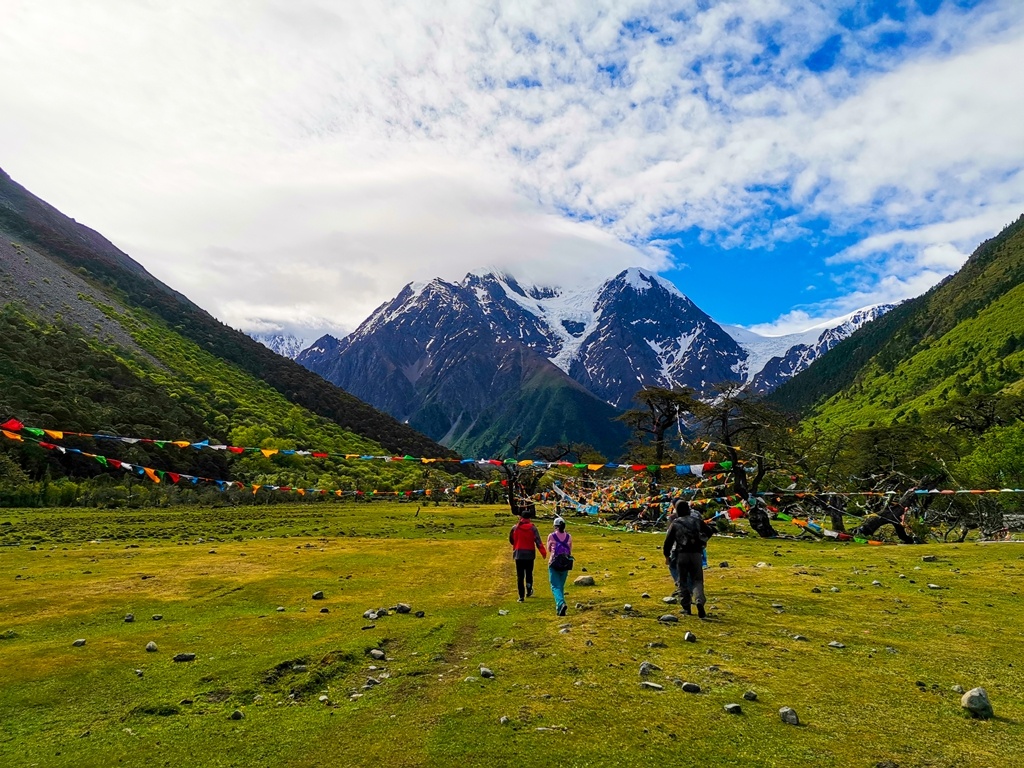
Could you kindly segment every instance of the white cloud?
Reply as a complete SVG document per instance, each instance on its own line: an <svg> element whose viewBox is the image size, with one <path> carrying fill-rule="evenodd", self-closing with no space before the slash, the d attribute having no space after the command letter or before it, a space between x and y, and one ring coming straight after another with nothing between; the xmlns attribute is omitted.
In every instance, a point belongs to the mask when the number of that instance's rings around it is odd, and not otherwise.
<svg viewBox="0 0 1024 768"><path fill-rule="evenodd" d="M401 3L397 0L202 2L119 4L8 0L0 33L0 165L48 201L111 237L155 273L231 324L254 326L264 320L289 327L349 329L406 282L438 275L452 278L485 262L551 282L605 275L632 264L660 270L670 264L661 235L694 227L723 247L739 249L804 238L808 219L829 219L837 231L864 232L865 239L829 262L847 295L810 313L919 291L954 268L971 246L1013 218L1024 205L1024 101L1019 52L1024 44L1024 4L1002 0L965 13L949 7L910 22L909 34L931 39L910 54L877 49L889 21L843 32L839 67L818 76L802 63L836 29L837 3L731 0L714 4L623 1ZM796 211L779 219L778 206Z"/></svg>

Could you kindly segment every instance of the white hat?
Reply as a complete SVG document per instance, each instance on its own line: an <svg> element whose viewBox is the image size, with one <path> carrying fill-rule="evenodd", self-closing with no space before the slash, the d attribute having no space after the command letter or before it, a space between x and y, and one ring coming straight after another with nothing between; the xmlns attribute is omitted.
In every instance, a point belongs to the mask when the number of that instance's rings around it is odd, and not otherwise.
<svg viewBox="0 0 1024 768"><path fill-rule="evenodd" d="M553 526L556 528L560 528L565 526L565 520L560 516L553 519Z"/></svg>

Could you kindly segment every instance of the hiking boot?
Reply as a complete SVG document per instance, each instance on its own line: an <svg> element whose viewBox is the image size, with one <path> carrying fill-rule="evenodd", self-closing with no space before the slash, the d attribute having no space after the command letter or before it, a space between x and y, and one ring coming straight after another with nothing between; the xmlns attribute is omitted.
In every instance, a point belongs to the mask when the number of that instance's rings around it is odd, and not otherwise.
<svg viewBox="0 0 1024 768"><path fill-rule="evenodd" d="M691 604L689 603L683 603L682 606L682 610L684 614L688 615L692 615Z"/></svg>
<svg viewBox="0 0 1024 768"><path fill-rule="evenodd" d="M698 613L698 618L705 619L707 615L703 604L699 604L697 607Z"/></svg>
<svg viewBox="0 0 1024 768"><path fill-rule="evenodd" d="M558 607L557 614L559 616L566 616L567 612L567 605L564 603Z"/></svg>
<svg viewBox="0 0 1024 768"><path fill-rule="evenodd" d="M517 599L518 604L519 603L523 603L524 602L524 598L521 597Z"/></svg>
<svg viewBox="0 0 1024 768"><path fill-rule="evenodd" d="M526 597L532 597L534 593L532 585L528 585L526 589Z"/></svg>

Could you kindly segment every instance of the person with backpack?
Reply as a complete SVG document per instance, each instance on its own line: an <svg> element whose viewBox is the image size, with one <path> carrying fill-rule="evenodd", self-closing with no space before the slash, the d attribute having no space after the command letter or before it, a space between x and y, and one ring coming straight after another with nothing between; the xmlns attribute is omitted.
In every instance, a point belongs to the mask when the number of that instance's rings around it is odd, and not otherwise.
<svg viewBox="0 0 1024 768"><path fill-rule="evenodd" d="M679 500L676 504L676 516L669 528L663 546L663 553L666 559L666 564L670 564L674 548L681 604L685 614L691 615L691 601L697 605L699 618L706 618L702 554L705 543L713 536L714 532L703 520L690 514L689 503Z"/></svg>
<svg viewBox="0 0 1024 768"><path fill-rule="evenodd" d="M565 532L566 523L562 517L556 517L553 522L554 530L547 538L547 546L550 554L549 565L549 580L554 598L557 616L565 616L567 612L567 605L565 601L564 588L569 571L573 568L572 545L572 536Z"/></svg>
<svg viewBox="0 0 1024 768"><path fill-rule="evenodd" d="M513 557L516 567L518 594L518 602L524 602L524 598L533 595L533 572L537 549L543 557L547 558L547 552L536 527L529 518L524 516L520 518L518 522L509 535L509 542L513 547Z"/></svg>

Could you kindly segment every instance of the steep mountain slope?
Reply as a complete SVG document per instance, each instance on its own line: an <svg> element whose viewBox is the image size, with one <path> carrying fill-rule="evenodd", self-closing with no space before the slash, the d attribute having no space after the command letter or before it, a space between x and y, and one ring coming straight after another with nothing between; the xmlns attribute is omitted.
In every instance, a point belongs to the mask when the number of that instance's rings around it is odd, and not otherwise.
<svg viewBox="0 0 1024 768"><path fill-rule="evenodd" d="M0 381L0 412L37 427L99 433L282 449L310 449L333 453L446 456L448 450L230 329L221 326L103 241L19 190L4 181L0 209ZM65 443L113 458L172 471L260 484L353 489L423 488L423 469L411 463L352 462L331 458L304 458L202 451L66 437ZM96 478L96 488L121 482L99 463L7 440L0 443L0 503L47 503L44 492L27 496L11 486L8 469L23 478ZM236 345L267 355L284 368L283 380L293 383L289 396L244 368L216 354L219 347ZM112 284L115 277L138 293L148 291L180 304L181 316L207 332L208 344L200 345L182 333L183 323L172 323L132 302L127 292ZM344 413L344 424L296 404L304 400L320 405L322 411ZM74 250L76 269L39 242ZM81 487L59 503L70 503L91 493ZM85 265L109 276L105 282L94 278ZM20 215L18 204L37 216L31 222ZM90 262L93 246L108 249ZM180 488L180 499L202 490ZM160 485L161 504L171 499ZM46 229L55 221L61 229Z"/></svg>
<svg viewBox="0 0 1024 768"><path fill-rule="evenodd" d="M902 304L835 347L833 351L769 396L780 407L803 412L814 410L821 422L863 424L917 417L923 410L942 405L949 396L1019 390L1024 368L1024 216L994 238L980 245L961 270L920 297Z"/></svg>
<svg viewBox="0 0 1024 768"><path fill-rule="evenodd" d="M149 312L187 340L266 383L294 403L361 435L370 436L389 452L419 455L448 453L433 441L306 371L303 367L284 359L242 333L225 326L189 300L151 276L145 269L100 235L74 221L25 190L0 169L0 228L6 243L15 242L22 251L27 248L50 265L47 270L60 275L61 285L69 285L76 280L88 283L88 293L96 301ZM74 308L72 321L91 312L70 298L62 303ZM43 308L29 307L46 318L54 317L52 301ZM16 288L28 298L34 287L15 281ZM40 290L44 296L51 296L52 283ZM124 330L115 332L114 338L124 337ZM14 262L19 256L7 254Z"/></svg>

